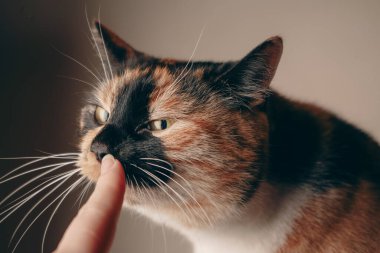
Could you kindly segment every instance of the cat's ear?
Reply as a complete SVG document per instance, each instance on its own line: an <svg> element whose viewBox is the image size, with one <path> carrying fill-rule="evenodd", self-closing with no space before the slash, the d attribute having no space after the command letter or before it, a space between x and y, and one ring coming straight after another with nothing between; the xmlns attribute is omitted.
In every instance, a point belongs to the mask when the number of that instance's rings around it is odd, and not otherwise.
<svg viewBox="0 0 380 253"><path fill-rule="evenodd" d="M107 27L102 24L98 21L95 21L95 31L96 29L95 37L95 41L97 49L101 53L102 60L106 64L110 61L112 68L117 69L117 71L121 71L128 66L132 66L138 63L150 59L147 55L135 49L127 43Z"/></svg>
<svg viewBox="0 0 380 253"><path fill-rule="evenodd" d="M221 76L218 80L222 82L222 84L233 102L236 103L241 103L245 106L252 106L260 104L264 101L269 92L269 86L274 76L282 54L283 44L281 37L272 37L261 44L254 49L241 60L237 62L233 68Z"/></svg>

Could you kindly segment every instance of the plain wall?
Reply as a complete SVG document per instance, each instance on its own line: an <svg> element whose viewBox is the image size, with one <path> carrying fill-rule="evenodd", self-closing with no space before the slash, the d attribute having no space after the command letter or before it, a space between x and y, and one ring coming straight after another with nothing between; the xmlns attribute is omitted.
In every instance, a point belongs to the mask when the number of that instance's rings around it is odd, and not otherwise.
<svg viewBox="0 0 380 253"><path fill-rule="evenodd" d="M40 150L54 153L76 151L78 141L76 133L79 110L84 103L82 94L89 88L78 82L61 77L67 76L93 82L91 75L82 68L62 55L58 50L70 55L94 69L101 70L98 59L88 39L90 35L85 18L86 3L90 20L97 18L99 9L101 21L138 49L152 55L189 59L203 27L204 32L193 59L224 60L239 59L264 40L273 35L281 35L284 40L284 53L276 75L271 86L290 97L319 104L362 128L380 141L380 1L238 1L206 0L124 1L120 0L106 1L59 1L37 0L32 1L1 1L0 6L1 53L0 66L0 106L2 110L0 129L0 156L38 155ZM174 232L152 223L138 214L126 211L122 214L112 252L168 252L192 252L189 243ZM46 250L52 250L77 209L72 207L79 191L62 204L52 223L46 239ZM19 245L17 252L37 252L40 248L43 231L52 210L48 210L31 228ZM17 225L33 205L22 208L0 225L0 252L10 251L26 227L22 231L8 248L9 239ZM16 183L0 184L0 198L4 197L23 180ZM19 163L0 161L0 175L4 174ZM40 207L31 216L39 214Z"/></svg>

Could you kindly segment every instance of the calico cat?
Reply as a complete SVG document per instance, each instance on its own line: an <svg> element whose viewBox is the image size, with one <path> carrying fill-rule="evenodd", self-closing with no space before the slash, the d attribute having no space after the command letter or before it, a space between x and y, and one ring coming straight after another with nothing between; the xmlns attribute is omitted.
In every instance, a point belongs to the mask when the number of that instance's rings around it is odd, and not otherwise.
<svg viewBox="0 0 380 253"><path fill-rule="evenodd" d="M123 164L126 178L125 206L146 215L156 221L166 223L188 237L193 243L195 252L256 252L322 252L380 252L380 146L365 133L334 115L314 105L294 101L281 95L269 87L282 54L283 44L281 37L273 37L264 42L239 61L221 62L190 62L152 57L133 48L105 26L95 23L98 36L96 48L111 60L103 63L112 67L109 79L100 84L81 113L80 126L82 136L80 144L81 153L78 165L85 176L94 181L98 178L101 158L110 153Z"/></svg>

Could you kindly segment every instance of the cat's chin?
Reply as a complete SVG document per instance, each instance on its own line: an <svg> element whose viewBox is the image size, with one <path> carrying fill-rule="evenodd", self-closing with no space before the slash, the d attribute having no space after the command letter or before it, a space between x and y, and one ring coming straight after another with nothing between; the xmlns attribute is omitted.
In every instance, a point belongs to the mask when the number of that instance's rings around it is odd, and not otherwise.
<svg viewBox="0 0 380 253"><path fill-rule="evenodd" d="M225 210L221 212L215 209L207 209L201 210L194 207L190 213L190 210L180 209L176 206L168 204L163 204L167 201L163 199L161 203L152 204L148 199L140 199L138 195L133 195L133 193L126 190L123 204L123 208L127 209L142 215L158 223L167 225L180 231L183 231L191 229L207 229L213 227L218 224L222 224L229 220L234 219L240 215L240 213L237 207L225 208L231 210ZM205 215L206 211L208 215Z"/></svg>

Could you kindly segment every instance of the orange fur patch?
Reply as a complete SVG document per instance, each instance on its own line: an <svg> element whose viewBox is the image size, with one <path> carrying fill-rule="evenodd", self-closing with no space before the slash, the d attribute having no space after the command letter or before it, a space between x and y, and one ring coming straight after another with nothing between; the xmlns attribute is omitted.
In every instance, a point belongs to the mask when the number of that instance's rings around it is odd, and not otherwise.
<svg viewBox="0 0 380 253"><path fill-rule="evenodd" d="M338 253L342 252L349 253L364 253L377 252L380 248L380 204L379 199L375 196L373 187L370 183L364 181L357 187L344 187L330 190L324 194L319 196L315 196L303 209L301 217L296 220L293 231L288 237L286 243L277 253L299 253L303 252L328 253Z"/></svg>
<svg viewBox="0 0 380 253"><path fill-rule="evenodd" d="M80 145L81 154L78 161L77 166L81 168L81 173L92 181L96 181L98 178L100 174L100 164L97 160L95 154L90 150L91 146L93 140L103 127L98 127L98 128L88 131L88 132L82 139Z"/></svg>

